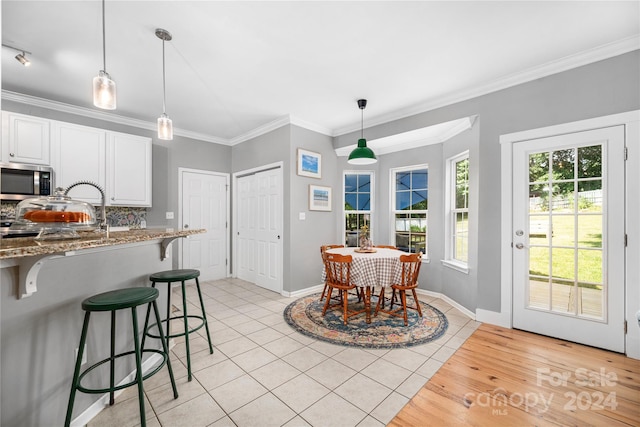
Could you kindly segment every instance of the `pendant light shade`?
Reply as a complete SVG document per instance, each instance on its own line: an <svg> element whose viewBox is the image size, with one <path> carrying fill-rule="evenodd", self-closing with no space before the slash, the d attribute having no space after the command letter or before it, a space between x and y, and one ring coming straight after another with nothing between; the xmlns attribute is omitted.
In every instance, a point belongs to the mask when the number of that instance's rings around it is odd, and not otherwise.
<svg viewBox="0 0 640 427"><path fill-rule="evenodd" d="M366 146L366 140L363 136L363 111L367 104L367 100L361 98L358 102L358 107L362 110L361 117L361 137L358 141L358 146L350 154L348 160L348 164L359 165L366 165L376 163L377 159L374 152Z"/></svg>
<svg viewBox="0 0 640 427"><path fill-rule="evenodd" d="M96 107L109 110L113 110L116 109L116 84L110 77L106 70L106 47L105 24L105 0L102 0L102 4L103 56L103 69L99 71L99 75L93 78L93 103Z"/></svg>
<svg viewBox="0 0 640 427"><path fill-rule="evenodd" d="M158 131L158 138L164 140L173 140L173 133L172 120L166 115L166 87L165 78L166 74L165 69L165 41L173 40L171 34L167 31L163 29L156 29L155 32L156 36L162 40L162 55L163 77L163 114L157 119Z"/></svg>

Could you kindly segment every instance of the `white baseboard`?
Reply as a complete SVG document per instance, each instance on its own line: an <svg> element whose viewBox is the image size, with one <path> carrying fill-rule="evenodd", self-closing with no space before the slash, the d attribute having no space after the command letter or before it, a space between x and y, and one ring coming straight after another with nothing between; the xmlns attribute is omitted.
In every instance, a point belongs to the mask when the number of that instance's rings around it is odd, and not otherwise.
<svg viewBox="0 0 640 427"><path fill-rule="evenodd" d="M317 292L321 292L324 286L324 284L320 284L315 286L309 287L304 289L291 292L284 291L280 294L286 297L293 297L297 298L300 297Z"/></svg>
<svg viewBox="0 0 640 427"><path fill-rule="evenodd" d="M105 408L109 405L109 393L105 393L100 399L95 402L77 417L71 421L71 427L78 427L85 426ZM143 372L147 372L152 367L159 363L163 356L155 353L145 361L142 365ZM135 369L117 385L121 385L134 380L136 374ZM126 389L115 391L114 396L117 397Z"/></svg>
<svg viewBox="0 0 640 427"><path fill-rule="evenodd" d="M440 293L421 289L417 288L416 293L438 298L446 302L464 314L468 317L473 320L477 320L476 318L476 314L471 311L445 295Z"/></svg>

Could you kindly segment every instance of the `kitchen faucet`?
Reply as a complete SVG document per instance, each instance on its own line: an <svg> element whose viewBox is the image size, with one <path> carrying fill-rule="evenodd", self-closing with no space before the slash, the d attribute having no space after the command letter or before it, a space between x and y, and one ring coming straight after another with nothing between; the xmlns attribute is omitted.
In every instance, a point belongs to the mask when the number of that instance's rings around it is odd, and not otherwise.
<svg viewBox="0 0 640 427"><path fill-rule="evenodd" d="M93 182L89 181L78 181L68 186L64 192L64 195L67 196L69 191L73 188L80 185L87 185L92 186L99 190L101 197L101 218L99 226L101 230L107 230L106 210L105 205L105 199L106 199L104 190L101 186Z"/></svg>

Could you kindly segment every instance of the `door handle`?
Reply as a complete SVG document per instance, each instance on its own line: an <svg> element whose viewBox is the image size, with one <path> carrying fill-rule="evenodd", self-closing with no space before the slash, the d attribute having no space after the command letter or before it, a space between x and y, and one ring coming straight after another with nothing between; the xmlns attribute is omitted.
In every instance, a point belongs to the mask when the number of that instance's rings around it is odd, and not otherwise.
<svg viewBox="0 0 640 427"><path fill-rule="evenodd" d="M280 235L277 235L277 239L280 239Z"/></svg>
<svg viewBox="0 0 640 427"><path fill-rule="evenodd" d="M518 249L523 249L524 247L525 246L521 243L518 243L514 246Z"/></svg>

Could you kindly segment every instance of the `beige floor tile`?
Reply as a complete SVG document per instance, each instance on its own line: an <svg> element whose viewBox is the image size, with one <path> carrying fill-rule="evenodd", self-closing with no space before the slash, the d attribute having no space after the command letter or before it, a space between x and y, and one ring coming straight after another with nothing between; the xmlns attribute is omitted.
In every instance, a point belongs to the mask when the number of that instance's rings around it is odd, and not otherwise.
<svg viewBox="0 0 640 427"><path fill-rule="evenodd" d="M160 371L144 381L144 389L146 393L156 388L170 384L170 378L167 366L165 365ZM188 375L186 366L175 356L172 355L171 360L171 365L175 381Z"/></svg>
<svg viewBox="0 0 640 427"><path fill-rule="evenodd" d="M162 413L158 416L160 423L164 426L185 426L194 427L207 426L222 418L226 415L219 405L214 401L212 397L205 393L174 408L166 412Z"/></svg>
<svg viewBox="0 0 640 427"><path fill-rule="evenodd" d="M434 353L440 349L443 344L432 342L428 342L430 343L410 347L406 349L408 350L420 354L427 357L431 357Z"/></svg>
<svg viewBox="0 0 640 427"><path fill-rule="evenodd" d="M243 323L253 321L253 319L243 314L237 314L237 315L222 319L220 320L224 323L231 327L235 327Z"/></svg>
<svg viewBox="0 0 640 427"><path fill-rule="evenodd" d="M362 349L354 348L348 348L333 356L332 359L333 359L357 371L359 371L363 369L378 359L378 357Z"/></svg>
<svg viewBox="0 0 640 427"><path fill-rule="evenodd" d="M206 349L209 352L209 345L207 339L197 334L189 334L189 345L191 354L199 352ZM186 346L185 342L177 342L176 346L172 350L179 358L186 357Z"/></svg>
<svg viewBox="0 0 640 427"><path fill-rule="evenodd" d="M245 336L246 336L252 333L266 328L267 326L260 322L256 320L251 320L251 321L243 323L233 326L236 331Z"/></svg>
<svg viewBox="0 0 640 427"><path fill-rule="evenodd" d="M226 325L223 325L225 329L214 332L212 330L212 340L215 346L217 346L226 342L234 340L243 336L238 332Z"/></svg>
<svg viewBox="0 0 640 427"><path fill-rule="evenodd" d="M270 342L284 337L283 334L271 328L267 327L263 324L263 328L255 332L248 334L247 337L251 340L260 345L263 345Z"/></svg>
<svg viewBox="0 0 640 427"><path fill-rule="evenodd" d="M303 412L299 415L314 426L337 426L346 427L355 426L363 420L367 415L365 412L353 405L334 393L330 393L319 401Z"/></svg>
<svg viewBox="0 0 640 427"><path fill-rule="evenodd" d="M282 312L278 313L272 313L268 315L258 318L257 320L266 325L269 326L275 325L281 323L283 320Z"/></svg>
<svg viewBox="0 0 640 427"><path fill-rule="evenodd" d="M301 371L305 371L317 365L322 362L329 357L312 349L308 347L304 347L283 357L282 359L293 366Z"/></svg>
<svg viewBox="0 0 640 427"><path fill-rule="evenodd" d="M317 351L327 356L331 357L342 351L344 351L345 347L329 343L322 341L317 341L309 345L309 349L310 348Z"/></svg>
<svg viewBox="0 0 640 427"><path fill-rule="evenodd" d="M285 336L284 337L277 339L266 344L263 347L270 352L279 357L283 357L303 347L304 345L297 341L289 337Z"/></svg>
<svg viewBox="0 0 640 427"><path fill-rule="evenodd" d="M212 355L209 351L208 347L204 350L200 351L196 353L192 353L191 355L192 373L196 372L203 369L221 362L229 358L216 348L214 346L214 352ZM186 366L187 362L186 356L180 359L182 365ZM185 370L185 376L186 374L186 367Z"/></svg>
<svg viewBox="0 0 640 427"><path fill-rule="evenodd" d="M315 340L317 339L302 334L297 331L287 336L303 344L304 345L310 345L317 341Z"/></svg>
<svg viewBox="0 0 640 427"><path fill-rule="evenodd" d="M393 390L408 378L413 373L411 371L382 359L379 359L361 371L362 374L384 385Z"/></svg>
<svg viewBox="0 0 640 427"><path fill-rule="evenodd" d="M425 377L418 374L414 373L405 380L401 385L397 387L395 391L400 394L408 398L412 398L427 382L428 378Z"/></svg>
<svg viewBox="0 0 640 427"><path fill-rule="evenodd" d="M384 427L385 425L371 416L367 416L366 418L357 425L357 427Z"/></svg>
<svg viewBox="0 0 640 427"><path fill-rule="evenodd" d="M457 350L466 340L466 338L463 338L455 336L451 338L443 345L445 346Z"/></svg>
<svg viewBox="0 0 640 427"><path fill-rule="evenodd" d="M173 391L170 384L155 389L147 392L147 396L156 414L160 414L178 406L206 392L200 383L194 379L188 382L186 377L176 380L176 385L179 397L174 399Z"/></svg>
<svg viewBox="0 0 640 427"><path fill-rule="evenodd" d="M437 352L433 354L431 358L439 361L444 363L445 362L455 353L456 349L444 346L437 351Z"/></svg>
<svg viewBox="0 0 640 427"><path fill-rule="evenodd" d="M219 420L213 423L208 425L208 427L236 427L236 425L227 415Z"/></svg>
<svg viewBox="0 0 640 427"><path fill-rule="evenodd" d="M135 390L136 394L132 397L124 400L117 400L113 406L107 406L95 417L86 425L89 427L107 427L111 426L126 427L132 427L140 424L140 411L137 390ZM145 416L147 421L155 417L152 406L145 396Z"/></svg>
<svg viewBox="0 0 640 427"><path fill-rule="evenodd" d="M411 371L415 371L419 367L428 359L428 356L422 355L407 349L394 349L381 358L382 359L402 367L406 369Z"/></svg>
<svg viewBox="0 0 640 427"><path fill-rule="evenodd" d="M246 374L210 391L209 393L226 413L232 412L268 392L268 390L252 377Z"/></svg>
<svg viewBox="0 0 640 427"><path fill-rule="evenodd" d="M386 425L394 418L397 414L409 401L409 399L399 394L394 392L389 396L369 414L372 416L372 417Z"/></svg>
<svg viewBox="0 0 640 427"><path fill-rule="evenodd" d="M254 319L258 319L268 315L272 314L273 312L265 308L259 307L256 309L246 313L246 315Z"/></svg>
<svg viewBox="0 0 640 427"><path fill-rule="evenodd" d="M292 327L282 320L282 321L269 326L279 332L285 335L290 335L294 333L298 333Z"/></svg>
<svg viewBox="0 0 640 427"><path fill-rule="evenodd" d="M299 416L295 417L295 418L283 425L283 427L312 427L312 426Z"/></svg>
<svg viewBox="0 0 640 427"><path fill-rule="evenodd" d="M234 357L233 361L245 371L250 372L267 364L272 362L277 359L277 357L260 346L253 349Z"/></svg>
<svg viewBox="0 0 640 427"><path fill-rule="evenodd" d="M345 382L334 390L335 393L360 409L368 413L372 410L387 397L391 394L393 390L363 375L358 373Z"/></svg>
<svg viewBox="0 0 640 427"><path fill-rule="evenodd" d="M280 426L295 418L296 413L293 411L271 393L267 393L228 415L238 427L254 427L258 426L263 427Z"/></svg>
<svg viewBox="0 0 640 427"><path fill-rule="evenodd" d="M418 368L415 372L416 373L423 376L427 378L431 378L440 368L443 364L443 363L434 359L428 359L422 366Z"/></svg>
<svg viewBox="0 0 640 427"><path fill-rule="evenodd" d="M193 373L194 378L207 390L213 389L245 374L243 370L230 360L225 360L225 361L209 367L197 372Z"/></svg>
<svg viewBox="0 0 640 427"><path fill-rule="evenodd" d="M233 357L243 353L257 347L257 344L242 335L241 337L221 344L217 345L217 348L221 351L228 357Z"/></svg>
<svg viewBox="0 0 640 427"><path fill-rule="evenodd" d="M332 359L328 359L305 372L305 373L318 382L331 390L334 389L357 373L356 371Z"/></svg>
<svg viewBox="0 0 640 427"><path fill-rule="evenodd" d="M301 371L279 359L251 372L251 376L253 377L270 390L271 390L301 374Z"/></svg>
<svg viewBox="0 0 640 427"><path fill-rule="evenodd" d="M302 374L274 389L272 393L299 414L301 412L319 400L331 391L325 387L306 375Z"/></svg>

